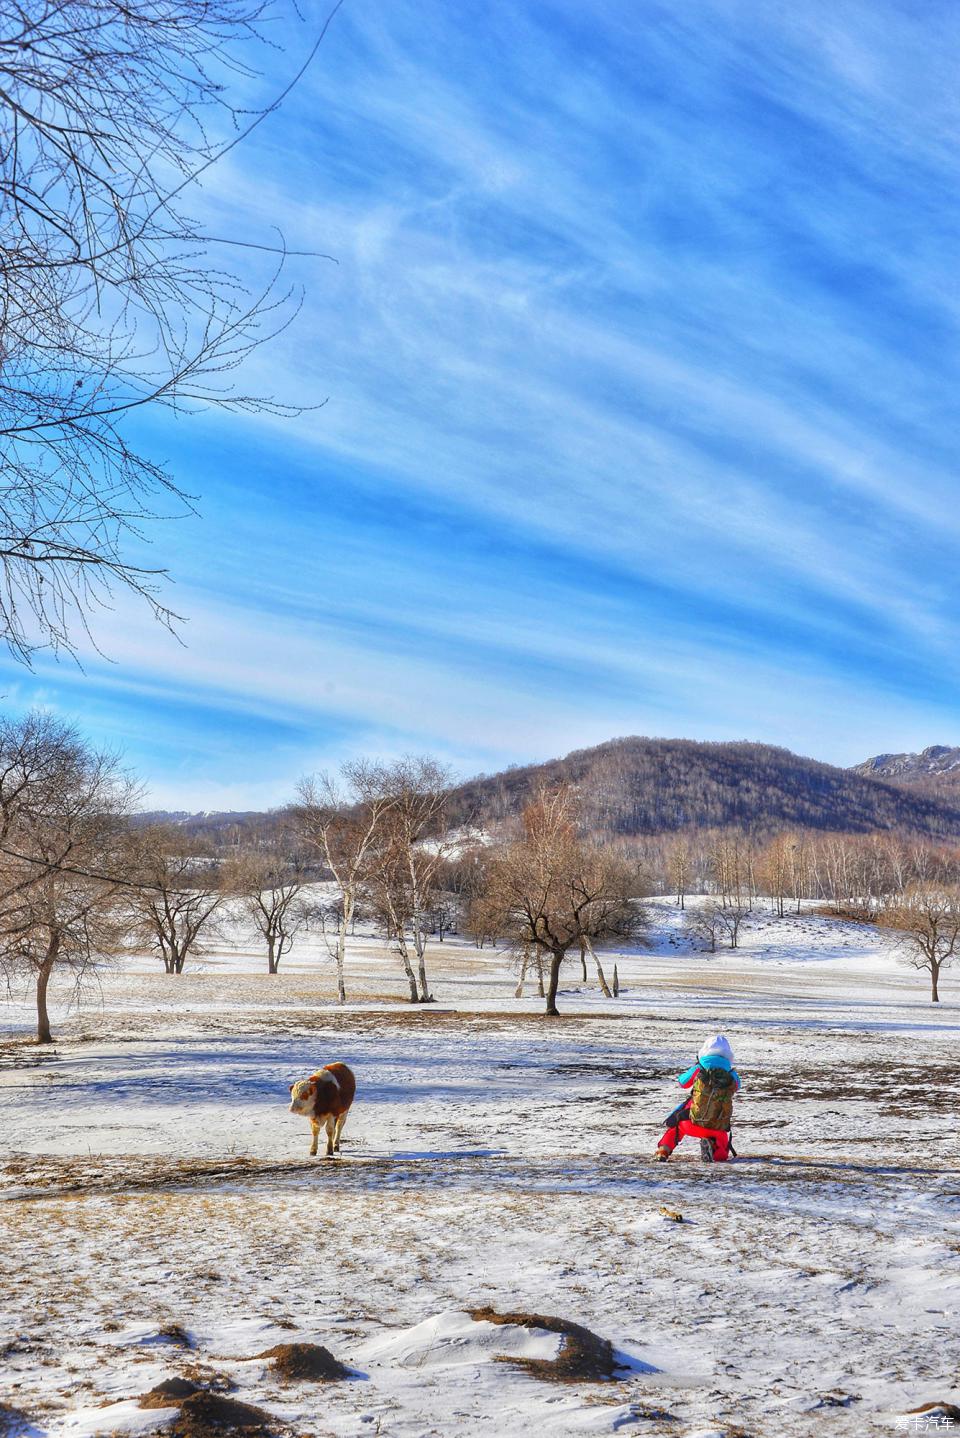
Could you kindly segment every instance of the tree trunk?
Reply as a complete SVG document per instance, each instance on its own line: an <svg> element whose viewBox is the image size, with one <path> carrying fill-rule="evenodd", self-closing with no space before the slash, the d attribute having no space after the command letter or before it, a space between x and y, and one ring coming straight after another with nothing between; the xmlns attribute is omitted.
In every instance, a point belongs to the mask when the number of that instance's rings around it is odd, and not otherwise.
<svg viewBox="0 0 960 1438"><path fill-rule="evenodd" d="M36 994L38 1023L37 1030L37 1044L47 1044L54 1043L50 1027L47 1005L47 990L56 955L57 945L55 941L51 941L48 951L38 972Z"/></svg>
<svg viewBox="0 0 960 1438"><path fill-rule="evenodd" d="M543 956L538 948L535 955L538 978L538 997L545 998Z"/></svg>
<svg viewBox="0 0 960 1438"><path fill-rule="evenodd" d="M564 952L555 951L551 954L550 963L549 988L546 997L546 1003L545 1016L560 1016L556 1004L560 967L564 957Z"/></svg>
<svg viewBox="0 0 960 1438"><path fill-rule="evenodd" d="M416 976L412 968L407 954L404 947L398 950L410 990L410 1002L416 1004L418 1000L417 981Z"/></svg>
<svg viewBox="0 0 960 1438"><path fill-rule="evenodd" d="M614 998L619 996L620 989L617 964L615 963L613 972L612 991Z"/></svg>
<svg viewBox="0 0 960 1438"><path fill-rule="evenodd" d="M596 967L601 990L604 996L608 998L613 997L608 985L598 956L591 943L588 946L593 957Z"/></svg>
<svg viewBox="0 0 960 1438"><path fill-rule="evenodd" d="M352 933L355 913L355 902L352 894L345 891L342 894L342 904L340 917L338 923L335 959L337 978L338 1003L346 1003L345 978L345 963L347 930L349 925Z"/></svg>
<svg viewBox="0 0 960 1438"><path fill-rule="evenodd" d="M939 1001L938 986L940 964L933 964L930 969L931 975L931 1001L935 1003Z"/></svg>
<svg viewBox="0 0 960 1438"><path fill-rule="evenodd" d="M529 953L525 951L522 958L519 980L515 990L515 998L521 998L523 993L523 987L529 961Z"/></svg>
<svg viewBox="0 0 960 1438"><path fill-rule="evenodd" d="M418 960L419 992L413 1000L423 1003L433 1001L428 988L425 964L425 953L427 938L424 928L423 921L419 908L415 904L413 916L412 935L414 949Z"/></svg>
<svg viewBox="0 0 960 1438"><path fill-rule="evenodd" d="M278 973L278 961L276 955L276 944L275 937L271 934L267 934L268 958L268 973L272 975Z"/></svg>
<svg viewBox="0 0 960 1438"><path fill-rule="evenodd" d="M580 946L580 955L582 971L582 981L587 984L588 981L588 974L586 960L586 945L581 941Z"/></svg>

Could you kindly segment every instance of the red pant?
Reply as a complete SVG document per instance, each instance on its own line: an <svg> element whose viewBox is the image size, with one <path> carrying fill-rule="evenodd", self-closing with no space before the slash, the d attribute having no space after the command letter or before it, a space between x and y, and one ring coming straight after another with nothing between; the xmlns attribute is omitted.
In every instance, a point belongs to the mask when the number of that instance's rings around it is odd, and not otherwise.
<svg viewBox="0 0 960 1438"><path fill-rule="evenodd" d="M725 1162L729 1157L729 1149L730 1137L729 1132L706 1128L685 1119L668 1129L660 1140L658 1146L672 1152L677 1144L683 1137L706 1138L713 1141L715 1162Z"/></svg>

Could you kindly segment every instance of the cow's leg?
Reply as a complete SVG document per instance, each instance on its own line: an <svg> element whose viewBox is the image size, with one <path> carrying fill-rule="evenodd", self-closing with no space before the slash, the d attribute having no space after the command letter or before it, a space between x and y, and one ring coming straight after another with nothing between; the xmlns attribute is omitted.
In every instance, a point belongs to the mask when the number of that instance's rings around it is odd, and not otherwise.
<svg viewBox="0 0 960 1438"><path fill-rule="evenodd" d="M346 1121L347 1113L342 1113L337 1119L334 1136L334 1146L335 1152L340 1152L340 1137Z"/></svg>
<svg viewBox="0 0 960 1438"><path fill-rule="evenodd" d="M310 1156L316 1156L318 1152L318 1139L320 1128L319 1124L315 1119L310 1120L311 1126L312 1140L310 1150Z"/></svg>
<svg viewBox="0 0 960 1438"><path fill-rule="evenodd" d="M326 1132L327 1136L326 1157L331 1159L334 1155L334 1137L336 1122L335 1117L331 1114L326 1117Z"/></svg>

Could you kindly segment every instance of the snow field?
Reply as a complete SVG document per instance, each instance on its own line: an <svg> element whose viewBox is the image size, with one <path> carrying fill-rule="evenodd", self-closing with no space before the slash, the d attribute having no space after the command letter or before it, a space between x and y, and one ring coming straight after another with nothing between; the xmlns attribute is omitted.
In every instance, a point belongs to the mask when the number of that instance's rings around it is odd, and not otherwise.
<svg viewBox="0 0 960 1438"><path fill-rule="evenodd" d="M141 962L103 976L102 1006L56 1016L56 1053L42 1056L23 1043L30 1009L11 1004L0 1072L5 1297L0 1336L0 1400L26 1413L37 1435L145 1434L170 1425L176 1410L139 1410L135 1398L175 1372L234 1387L232 1396L265 1408L299 1435L597 1433L700 1435L892 1434L906 1411L928 1401L959 1401L953 1358L960 1303L960 1206L954 1066L960 1022L948 975L941 1005L929 1005L921 976L898 966L878 934L811 916L757 923L743 950L714 957L690 952L671 905L658 903L654 950L617 957L623 995L607 1002L568 965L560 1021L541 1021L536 998L513 999L516 978L505 956L448 941L431 952L436 1007L417 1010L398 1002L398 967L372 938L357 942L352 972L356 1006L331 1005L332 973L307 954L274 979L254 969L261 957L238 949L212 957L203 973L170 979ZM649 1163L681 1069L716 1029L730 1035L745 1085L735 1119L736 1165L704 1166L688 1140L666 1167ZM465 1310L482 1306L569 1318L610 1339L624 1368L617 1383L550 1384L499 1359L555 1355L557 1334L473 1321ZM287 1083L336 1058L355 1067L359 1088L339 1162L308 1159L309 1125L286 1112ZM345 1383L281 1384L258 1353L291 1340L323 1343L356 1374ZM683 1224L668 1222L661 1205L683 1212Z"/></svg>

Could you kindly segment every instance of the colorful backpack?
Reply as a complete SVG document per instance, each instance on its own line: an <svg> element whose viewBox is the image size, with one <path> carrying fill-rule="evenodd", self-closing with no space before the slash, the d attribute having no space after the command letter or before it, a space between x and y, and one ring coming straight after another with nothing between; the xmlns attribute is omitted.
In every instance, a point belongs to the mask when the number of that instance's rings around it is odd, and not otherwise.
<svg viewBox="0 0 960 1438"><path fill-rule="evenodd" d="M731 1125L733 1097L736 1087L732 1072L719 1068L701 1068L694 1083L689 1118L691 1122L705 1128L728 1132Z"/></svg>

